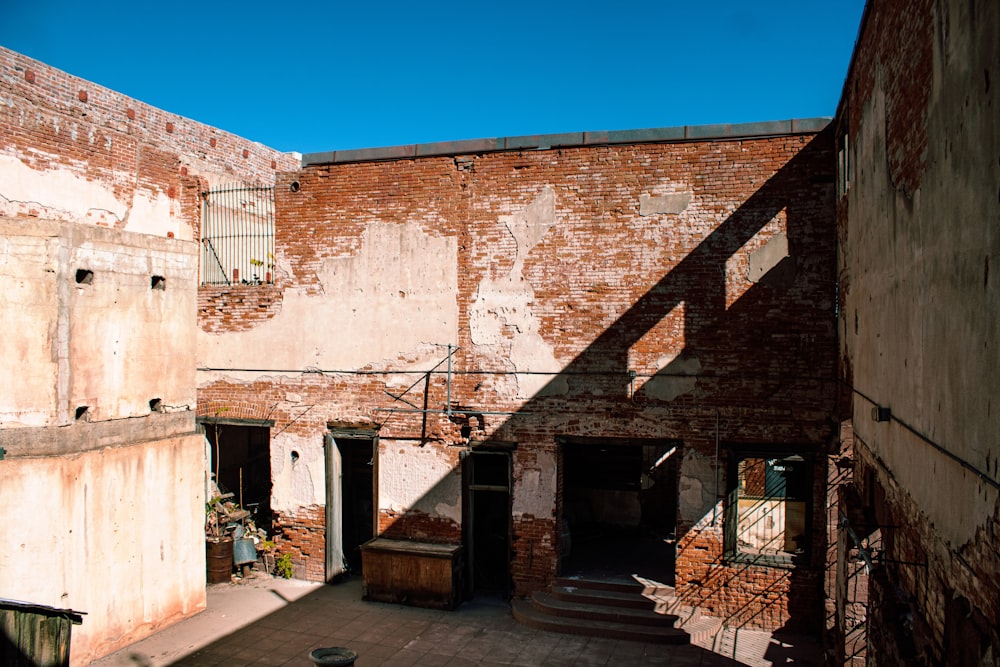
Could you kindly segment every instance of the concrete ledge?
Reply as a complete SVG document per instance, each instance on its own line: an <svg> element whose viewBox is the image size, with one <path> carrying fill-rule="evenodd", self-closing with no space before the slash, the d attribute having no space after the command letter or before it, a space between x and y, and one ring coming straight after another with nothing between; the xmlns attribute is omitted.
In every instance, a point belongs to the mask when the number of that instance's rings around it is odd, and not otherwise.
<svg viewBox="0 0 1000 667"><path fill-rule="evenodd" d="M96 422L76 422L68 425L36 428L30 427L0 430L0 446L6 450L4 458L55 456L73 454L107 447L129 445L195 434L195 413L190 411L163 414L155 413L147 416Z"/></svg>
<svg viewBox="0 0 1000 667"><path fill-rule="evenodd" d="M761 138L776 136L819 133L833 120L827 117L814 118L734 124L718 124L630 130L582 132L522 136L501 138L464 140L390 147L311 153L302 156L301 166L402 159L418 157L445 156L518 150L541 150L556 148L604 145Z"/></svg>

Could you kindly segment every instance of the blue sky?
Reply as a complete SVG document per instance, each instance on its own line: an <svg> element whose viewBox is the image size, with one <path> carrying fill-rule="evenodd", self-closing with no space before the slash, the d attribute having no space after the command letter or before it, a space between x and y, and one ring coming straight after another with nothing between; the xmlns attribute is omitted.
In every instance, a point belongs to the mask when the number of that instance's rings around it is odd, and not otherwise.
<svg viewBox="0 0 1000 667"><path fill-rule="evenodd" d="M71 0L0 0L0 45L174 113L218 127L283 151L309 152L501 136L759 121L834 115L858 29L864 0L616 1L365 0L312 2L111 2Z"/></svg>

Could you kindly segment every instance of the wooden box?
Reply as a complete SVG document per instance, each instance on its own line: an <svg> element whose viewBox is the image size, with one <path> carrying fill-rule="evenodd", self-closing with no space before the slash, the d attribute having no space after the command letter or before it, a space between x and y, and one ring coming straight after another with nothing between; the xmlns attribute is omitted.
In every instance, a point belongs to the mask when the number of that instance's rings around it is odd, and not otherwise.
<svg viewBox="0 0 1000 667"><path fill-rule="evenodd" d="M455 609L461 601L462 591L462 546L451 544L434 544L422 542L376 538L361 546L365 599L439 609Z"/></svg>

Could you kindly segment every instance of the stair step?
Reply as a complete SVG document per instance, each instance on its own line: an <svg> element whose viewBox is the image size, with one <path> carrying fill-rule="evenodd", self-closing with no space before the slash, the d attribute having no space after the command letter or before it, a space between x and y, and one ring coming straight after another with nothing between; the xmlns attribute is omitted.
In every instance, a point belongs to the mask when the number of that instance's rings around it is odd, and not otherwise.
<svg viewBox="0 0 1000 667"><path fill-rule="evenodd" d="M593 636L634 641L657 643L686 644L690 642L688 633L672 627L643 626L626 623L554 616L541 612L528 600L513 600L512 605L512 612L515 619L529 626L548 631L579 635Z"/></svg>
<svg viewBox="0 0 1000 667"><path fill-rule="evenodd" d="M649 609L635 609L626 607L589 604L570 601L558 598L548 592L540 591L533 594L532 601L536 609L545 614L570 618L626 623L649 626L674 627L678 617L672 614L658 613Z"/></svg>
<svg viewBox="0 0 1000 667"><path fill-rule="evenodd" d="M569 602L585 604L648 610L656 612L665 612L673 601L673 598L650 596L633 592L628 593L609 590L553 585L551 589L551 596Z"/></svg>
<svg viewBox="0 0 1000 667"><path fill-rule="evenodd" d="M584 589L602 590L625 593L643 594L661 597L670 597L674 595L675 590L673 586L646 579L591 579L579 577L560 577L555 580L555 586L573 587Z"/></svg>

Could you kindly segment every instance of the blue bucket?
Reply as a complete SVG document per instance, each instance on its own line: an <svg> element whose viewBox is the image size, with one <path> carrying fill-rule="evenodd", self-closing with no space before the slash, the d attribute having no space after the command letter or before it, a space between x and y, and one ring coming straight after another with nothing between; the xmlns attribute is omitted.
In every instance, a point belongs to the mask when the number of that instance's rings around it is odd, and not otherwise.
<svg viewBox="0 0 1000 667"><path fill-rule="evenodd" d="M253 539L246 538L234 540L233 547L233 562L237 565L241 565L256 562L257 558L256 548Z"/></svg>

